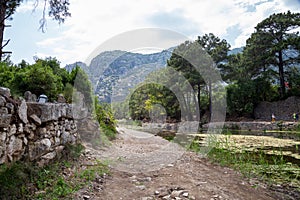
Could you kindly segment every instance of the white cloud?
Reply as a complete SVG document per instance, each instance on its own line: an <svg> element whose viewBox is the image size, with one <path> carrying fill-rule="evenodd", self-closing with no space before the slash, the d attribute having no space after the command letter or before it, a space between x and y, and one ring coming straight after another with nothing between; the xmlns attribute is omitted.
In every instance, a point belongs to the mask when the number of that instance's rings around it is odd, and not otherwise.
<svg viewBox="0 0 300 200"><path fill-rule="evenodd" d="M21 13L25 13L29 11L33 11L34 7L35 9L34 2L32 1L26 1L20 5L17 9L17 12Z"/></svg>
<svg viewBox="0 0 300 200"><path fill-rule="evenodd" d="M109 1L105 0L73 0L71 2L70 11L72 15L63 26L63 30L58 33L56 37L37 42L41 49L47 48L52 50L52 54L54 55L65 64L74 62L79 60L84 61L95 48L105 41L118 34L138 28L147 28L151 27L166 28L185 34L193 39L198 35L211 32L220 37L228 35L227 31L229 27L238 27L240 34L233 41L229 41L233 47L245 45L246 40L254 30L255 25L274 12L283 12L289 10L293 12L299 12L299 8L293 7L290 2L287 6L283 0L229 0L225 1L215 0L167 0L163 1L133 0L122 1L114 0ZM162 16L159 23L155 23L154 16ZM174 21L166 21L172 19L169 14L176 13L176 19L174 16ZM164 24L164 19L169 25Z"/></svg>

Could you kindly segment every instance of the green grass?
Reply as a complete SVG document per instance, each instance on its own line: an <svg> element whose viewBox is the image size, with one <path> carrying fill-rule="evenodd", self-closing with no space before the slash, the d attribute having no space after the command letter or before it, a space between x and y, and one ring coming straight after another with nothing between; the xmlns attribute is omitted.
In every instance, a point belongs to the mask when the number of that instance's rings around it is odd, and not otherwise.
<svg viewBox="0 0 300 200"><path fill-rule="evenodd" d="M288 185L297 188L300 192L300 167L296 164L291 163L285 160L284 155L271 155L265 154L263 150L257 150L251 151L235 147L235 144L229 143L230 138L230 134L220 141L212 139L209 145L209 150L207 153L208 158L217 163L223 166L228 166L235 169L239 171L248 178L257 178L269 184L273 184ZM189 149L197 152L201 152L201 148L197 140L195 140L190 145Z"/></svg>
<svg viewBox="0 0 300 200"><path fill-rule="evenodd" d="M98 161L94 165L83 168L76 163L82 149L82 146L70 146L67 155L68 157L42 168L38 167L34 164L17 162L10 165L2 165L0 168L0 199L6 200L23 199L62 199L73 199L72 196L75 192L89 184L97 177L105 174L109 174L108 164Z"/></svg>
<svg viewBox="0 0 300 200"><path fill-rule="evenodd" d="M117 132L116 128L108 125L102 124L101 123L100 128L101 135L104 135L107 139L111 141L112 140L116 139L116 136Z"/></svg>

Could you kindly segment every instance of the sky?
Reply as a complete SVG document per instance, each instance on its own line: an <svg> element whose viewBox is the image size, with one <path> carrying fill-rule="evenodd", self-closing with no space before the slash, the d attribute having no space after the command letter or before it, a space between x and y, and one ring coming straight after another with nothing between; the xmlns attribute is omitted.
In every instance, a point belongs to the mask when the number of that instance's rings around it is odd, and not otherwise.
<svg viewBox="0 0 300 200"><path fill-rule="evenodd" d="M35 0L28 0L23 2L14 15L12 20L5 23L12 26L5 29L5 39L10 39L9 43L4 50L13 52L10 59L16 64L24 60L29 63L33 63L35 58L56 57L61 63L61 67L79 61L85 61L93 51L104 43L121 34L140 29L151 28L155 28L173 31L185 36L191 40L195 40L197 36L201 36L207 33L212 33L222 39L226 39L232 48L240 47L245 45L246 41L254 31L254 27L264 19L274 13L286 12L289 10L292 12L300 12L300 0L125 0L70 0L70 10L72 17L66 19L65 23L59 24L51 19L47 18L47 25L45 33L39 30L39 21L42 16L42 0L40 0L40 5L34 10L34 4Z"/></svg>

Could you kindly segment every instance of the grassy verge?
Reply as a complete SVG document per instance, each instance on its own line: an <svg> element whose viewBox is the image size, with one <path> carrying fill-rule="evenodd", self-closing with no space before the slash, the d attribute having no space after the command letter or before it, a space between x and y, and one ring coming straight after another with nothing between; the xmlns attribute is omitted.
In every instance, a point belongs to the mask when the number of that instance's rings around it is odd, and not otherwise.
<svg viewBox="0 0 300 200"><path fill-rule="evenodd" d="M300 169L299 165L292 163L285 159L284 154L271 155L259 149L250 151L247 149L230 142L230 134L220 139L212 139L209 145L207 156L213 161L218 163L223 166L228 166L235 169L240 171L242 174L248 178L255 178L261 180L270 185L285 185L290 187L295 188L300 192ZM194 140L190 146L190 150L201 152L201 148L198 141Z"/></svg>
<svg viewBox="0 0 300 200"><path fill-rule="evenodd" d="M97 161L94 165L82 167L81 165L77 163L79 158L80 153L83 148L80 144L79 146L70 146L67 153L64 158L64 159L49 165L45 167L41 168L33 164L21 162L23 163L16 162L10 165L2 165L0 168L0 199L6 200L11 199L47 199L51 200L60 199L73 199L72 196L75 192L91 183L96 177L109 173L109 169L107 164Z"/></svg>

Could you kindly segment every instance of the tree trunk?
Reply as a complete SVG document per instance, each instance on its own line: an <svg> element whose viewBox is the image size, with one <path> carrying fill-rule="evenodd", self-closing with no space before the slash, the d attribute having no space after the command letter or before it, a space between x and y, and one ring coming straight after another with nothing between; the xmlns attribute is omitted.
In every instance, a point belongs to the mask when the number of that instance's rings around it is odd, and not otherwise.
<svg viewBox="0 0 300 200"><path fill-rule="evenodd" d="M279 53L278 57L279 61L279 71L280 87L280 97L283 98L285 94L285 87L284 72L284 68L283 59L282 52L281 50L277 53Z"/></svg>
<svg viewBox="0 0 300 200"><path fill-rule="evenodd" d="M193 118L193 120L200 121L201 117L200 108L199 106L198 111L199 113L196 113L196 118ZM193 101L195 104L196 106L197 100L196 95L193 91L192 95ZM196 112L197 112L197 108L196 107Z"/></svg>
<svg viewBox="0 0 300 200"><path fill-rule="evenodd" d="M211 122L212 112L212 84L210 80L208 82L208 87L209 93L208 97L209 95L209 118Z"/></svg>
<svg viewBox="0 0 300 200"><path fill-rule="evenodd" d="M0 49L0 61L2 60L3 52L3 40L5 25L6 9L7 8L6 5L6 1L1 1L0 6L0 46L1 44Z"/></svg>
<svg viewBox="0 0 300 200"><path fill-rule="evenodd" d="M201 92L200 94L201 91L200 86L200 82L197 87L199 88L197 88L198 90L197 97L198 101L198 105L199 109L198 107L199 111L199 121L201 118L201 108L200 106L201 104L200 100L201 96Z"/></svg>

